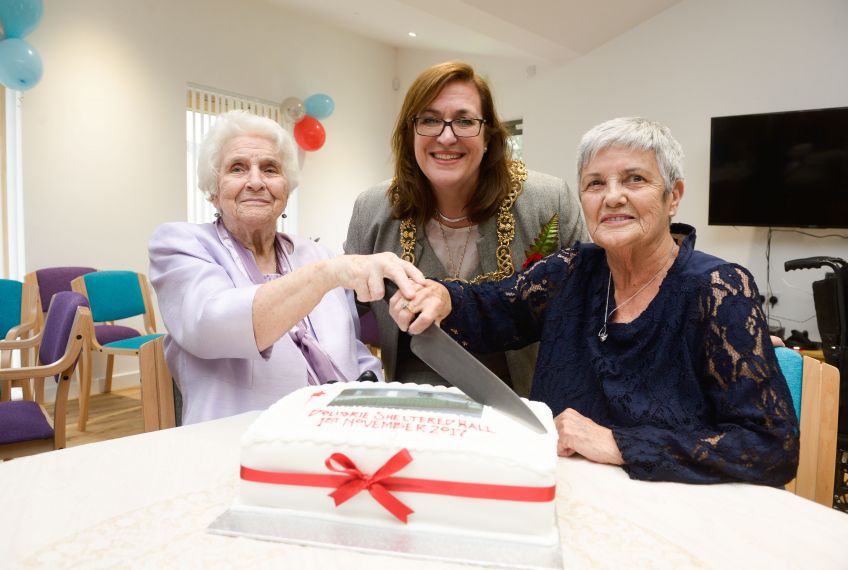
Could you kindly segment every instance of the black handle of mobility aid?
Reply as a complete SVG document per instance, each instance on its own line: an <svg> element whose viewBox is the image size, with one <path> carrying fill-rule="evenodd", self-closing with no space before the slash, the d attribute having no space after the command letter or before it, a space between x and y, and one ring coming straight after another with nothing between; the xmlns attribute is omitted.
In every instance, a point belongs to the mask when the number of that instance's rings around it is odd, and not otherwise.
<svg viewBox="0 0 848 570"><path fill-rule="evenodd" d="M823 256L819 256L790 260L784 262L784 267L786 271L806 269L814 269L826 266L830 267L838 271L841 269L848 267L848 263L842 259L838 258Z"/></svg>

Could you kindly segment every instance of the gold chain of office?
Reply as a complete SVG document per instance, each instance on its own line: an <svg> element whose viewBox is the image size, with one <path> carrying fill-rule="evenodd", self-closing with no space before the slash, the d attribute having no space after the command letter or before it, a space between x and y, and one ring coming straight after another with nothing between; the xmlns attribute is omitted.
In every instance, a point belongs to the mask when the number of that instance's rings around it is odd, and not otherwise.
<svg viewBox="0 0 848 570"><path fill-rule="evenodd" d="M510 177L511 189L499 206L497 217L497 231L498 245L496 250L497 270L477 276L469 281L458 278L450 278L445 280L468 282L473 284L488 281L496 281L504 279L512 275L516 271L512 260L511 245L515 235L515 219L511 210L516 200L523 190L523 184L527 177L527 170L525 164L517 159L509 162L508 168ZM400 243L402 250L401 258L414 264L415 260L414 247L416 240L416 224L410 216L401 221L400 228Z"/></svg>

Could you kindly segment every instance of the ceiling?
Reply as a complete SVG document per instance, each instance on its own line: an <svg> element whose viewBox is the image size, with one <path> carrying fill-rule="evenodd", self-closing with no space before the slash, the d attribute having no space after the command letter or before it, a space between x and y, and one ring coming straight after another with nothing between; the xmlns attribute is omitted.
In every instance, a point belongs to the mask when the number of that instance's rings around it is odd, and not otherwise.
<svg viewBox="0 0 848 570"><path fill-rule="evenodd" d="M682 0L362 0L265 0L367 37L398 47L426 49L562 63L593 50ZM416 32L416 37L410 37L408 32Z"/></svg>

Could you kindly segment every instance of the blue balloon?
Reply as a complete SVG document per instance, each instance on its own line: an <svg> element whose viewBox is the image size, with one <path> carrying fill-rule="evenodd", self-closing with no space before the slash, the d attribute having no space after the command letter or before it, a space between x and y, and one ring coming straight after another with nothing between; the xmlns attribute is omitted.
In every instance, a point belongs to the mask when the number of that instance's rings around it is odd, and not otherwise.
<svg viewBox="0 0 848 570"><path fill-rule="evenodd" d="M43 12L43 0L0 0L0 23L2 23L3 32L6 38L23 38L33 31L42 18Z"/></svg>
<svg viewBox="0 0 848 570"><path fill-rule="evenodd" d="M318 94L314 94L305 99L304 104L306 114L320 120L329 117L334 110L334 103L331 97L325 94L319 93Z"/></svg>
<svg viewBox="0 0 848 570"><path fill-rule="evenodd" d="M13 90L26 90L36 85L41 78L43 71L42 61L36 50L25 40L13 38L0 41L0 83Z"/></svg>

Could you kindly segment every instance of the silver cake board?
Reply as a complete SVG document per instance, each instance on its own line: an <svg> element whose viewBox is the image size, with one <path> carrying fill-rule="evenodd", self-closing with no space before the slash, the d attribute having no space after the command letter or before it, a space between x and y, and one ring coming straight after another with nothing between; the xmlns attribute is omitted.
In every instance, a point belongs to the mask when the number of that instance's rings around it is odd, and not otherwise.
<svg viewBox="0 0 848 570"><path fill-rule="evenodd" d="M412 532L407 529L369 526L298 515L283 511L248 511L228 509L209 525L207 531L217 534L252 538L262 540L347 550L354 550L368 553L451 562L483 566L535 570L562 570L563 564L560 542L546 546L492 539L427 532Z"/></svg>

